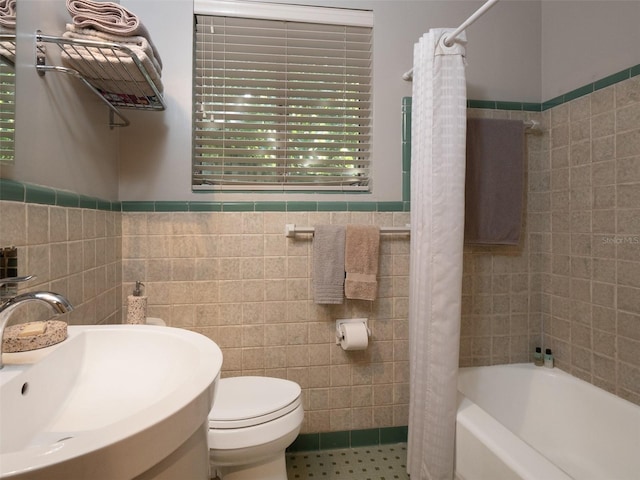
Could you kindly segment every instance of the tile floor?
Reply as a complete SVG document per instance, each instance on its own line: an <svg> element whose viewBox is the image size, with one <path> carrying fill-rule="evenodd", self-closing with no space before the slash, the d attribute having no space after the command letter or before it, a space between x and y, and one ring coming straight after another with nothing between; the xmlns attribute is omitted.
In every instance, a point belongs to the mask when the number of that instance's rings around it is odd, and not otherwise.
<svg viewBox="0 0 640 480"><path fill-rule="evenodd" d="M379 445L345 449L298 452L291 452L286 454L288 480L306 480L310 479L345 480L408 480L409 478L406 472L406 444L399 444Z"/></svg>

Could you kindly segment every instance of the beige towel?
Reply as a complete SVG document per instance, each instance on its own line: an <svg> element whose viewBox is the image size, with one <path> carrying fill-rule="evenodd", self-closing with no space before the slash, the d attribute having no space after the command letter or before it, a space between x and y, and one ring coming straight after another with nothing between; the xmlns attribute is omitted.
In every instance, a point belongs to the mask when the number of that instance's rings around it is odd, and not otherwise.
<svg viewBox="0 0 640 480"><path fill-rule="evenodd" d="M345 247L345 227L340 225L317 225L315 229L313 240L313 261L312 280L314 299L316 304L342 304L344 295Z"/></svg>
<svg viewBox="0 0 640 480"><path fill-rule="evenodd" d="M345 289L345 296L350 299L375 300L377 295L377 277L379 257L379 240L380 232L379 227L370 225L348 225L346 229L345 254L345 268L346 272Z"/></svg>
<svg viewBox="0 0 640 480"><path fill-rule="evenodd" d="M157 60L162 67L162 61L148 31L144 25L135 14L116 3L110 2L102 2L90 0L67 0L66 3L68 11L72 17L74 25L81 27L87 27L96 29L106 33L125 36L142 36L147 38Z"/></svg>

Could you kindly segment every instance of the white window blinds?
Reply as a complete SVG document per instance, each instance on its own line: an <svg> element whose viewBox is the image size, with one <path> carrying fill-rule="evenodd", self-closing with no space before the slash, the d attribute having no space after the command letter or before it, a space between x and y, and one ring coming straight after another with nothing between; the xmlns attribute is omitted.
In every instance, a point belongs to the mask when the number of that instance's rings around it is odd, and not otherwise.
<svg viewBox="0 0 640 480"><path fill-rule="evenodd" d="M195 54L193 188L197 190L321 190L354 191L368 190L371 153L371 101L372 27L201 15L196 15Z"/></svg>
<svg viewBox="0 0 640 480"><path fill-rule="evenodd" d="M14 157L15 113L15 77L14 68L10 60L6 60L3 56L0 56L0 161L12 161ZM0 46L1 51L3 46Z"/></svg>

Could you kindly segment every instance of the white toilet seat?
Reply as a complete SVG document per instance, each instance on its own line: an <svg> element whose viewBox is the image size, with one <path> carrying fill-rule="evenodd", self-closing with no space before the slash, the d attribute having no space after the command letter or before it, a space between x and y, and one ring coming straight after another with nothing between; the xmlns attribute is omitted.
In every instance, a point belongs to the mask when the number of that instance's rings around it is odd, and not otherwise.
<svg viewBox="0 0 640 480"><path fill-rule="evenodd" d="M220 379L214 405L210 412L209 419L209 429L231 429L251 427L272 421L290 413L301 405L301 388L297 383L283 379L267 377L257 377L245 376Z"/></svg>

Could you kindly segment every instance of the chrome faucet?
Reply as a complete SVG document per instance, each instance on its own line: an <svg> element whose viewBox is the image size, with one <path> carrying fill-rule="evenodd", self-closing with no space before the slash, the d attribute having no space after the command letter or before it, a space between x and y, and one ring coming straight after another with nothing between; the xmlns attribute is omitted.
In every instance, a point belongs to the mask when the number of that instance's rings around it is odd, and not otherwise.
<svg viewBox="0 0 640 480"><path fill-rule="evenodd" d="M55 293L43 291L37 292L29 292L11 297L0 305L0 370L4 366L2 360L2 340L5 328L12 313L18 306L24 303L32 301L38 301L43 302L49 305L53 311L55 316L63 314L72 311L73 307L67 299L60 295ZM13 277L0 279L0 287L4 284L11 283L25 282L35 277L27 276L25 277Z"/></svg>

